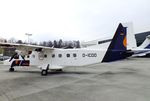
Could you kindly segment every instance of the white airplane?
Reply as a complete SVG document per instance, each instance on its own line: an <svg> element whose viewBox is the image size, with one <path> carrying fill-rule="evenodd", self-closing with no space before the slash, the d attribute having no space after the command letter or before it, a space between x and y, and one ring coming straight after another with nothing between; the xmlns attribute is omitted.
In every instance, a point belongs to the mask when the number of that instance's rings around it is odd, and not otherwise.
<svg viewBox="0 0 150 101"><path fill-rule="evenodd" d="M150 35L148 35L142 44L138 47L137 47L130 49L135 53L131 56L135 56L139 57L143 56L141 57L145 56L149 56L150 54Z"/></svg>
<svg viewBox="0 0 150 101"><path fill-rule="evenodd" d="M133 52L133 55L131 56L135 57L139 57L143 56L141 57L145 56L143 57L148 56L150 56L150 35L146 37L145 41L138 47L137 47L135 35L133 33L133 25L130 21L130 23L123 23L123 26L127 27L127 48L128 52ZM92 47L97 44L102 44L111 42L112 38L111 37L107 37L102 39L90 41L88 42L84 42L83 46L88 46L88 48L90 47L94 48Z"/></svg>
<svg viewBox="0 0 150 101"><path fill-rule="evenodd" d="M60 49L47 47L31 45L19 44L4 43L0 43L0 46L3 47L16 47L18 51L17 52L10 60L11 61L11 65L9 71L12 72L14 71L14 67L17 66L36 66L40 68L41 70L41 75L45 75L44 76L48 74L48 70L52 70L61 71L64 67L73 66L81 66L93 64L103 62L109 62L117 60L124 59L127 57L131 56L133 54L132 52L128 52L126 46L127 45L126 40L126 27L122 27L124 26L120 23L112 40L109 44L104 44L105 48L100 45L96 45L94 46L98 48L90 48L70 49ZM23 59L16 59L17 54L19 56L26 55L26 57L25 58L21 57Z"/></svg>
<svg viewBox="0 0 150 101"><path fill-rule="evenodd" d="M125 23L122 25L127 27L127 50L130 50L135 54L131 55L135 57L148 56L150 53L150 36L147 36L143 43L139 46L137 47L135 35L133 33L133 24L131 23Z"/></svg>

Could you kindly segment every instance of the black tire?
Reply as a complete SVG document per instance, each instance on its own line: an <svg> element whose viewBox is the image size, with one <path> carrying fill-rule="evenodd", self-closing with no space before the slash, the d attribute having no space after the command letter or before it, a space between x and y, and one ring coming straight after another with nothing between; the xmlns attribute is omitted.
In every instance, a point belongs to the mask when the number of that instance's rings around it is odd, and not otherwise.
<svg viewBox="0 0 150 101"><path fill-rule="evenodd" d="M47 76L48 72L47 70L42 70L41 73L42 76Z"/></svg>
<svg viewBox="0 0 150 101"><path fill-rule="evenodd" d="M12 68L9 68L9 72L14 72L14 68L10 67Z"/></svg>

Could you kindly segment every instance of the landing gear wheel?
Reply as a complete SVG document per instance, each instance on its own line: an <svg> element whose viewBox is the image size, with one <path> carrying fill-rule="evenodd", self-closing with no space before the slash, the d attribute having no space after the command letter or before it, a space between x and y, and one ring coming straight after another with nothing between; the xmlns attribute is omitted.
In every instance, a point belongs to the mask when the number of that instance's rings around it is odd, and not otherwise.
<svg viewBox="0 0 150 101"><path fill-rule="evenodd" d="M42 76L47 76L48 72L47 70L42 70L41 73Z"/></svg>
<svg viewBox="0 0 150 101"><path fill-rule="evenodd" d="M9 72L14 72L14 68L10 67L12 68L9 68Z"/></svg>

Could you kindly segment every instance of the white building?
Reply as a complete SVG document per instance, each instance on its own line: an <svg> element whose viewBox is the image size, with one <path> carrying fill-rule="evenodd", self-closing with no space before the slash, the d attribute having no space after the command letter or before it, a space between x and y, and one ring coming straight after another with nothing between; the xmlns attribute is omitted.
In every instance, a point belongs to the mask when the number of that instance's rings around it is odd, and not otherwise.
<svg viewBox="0 0 150 101"><path fill-rule="evenodd" d="M6 39L2 38L0 38L0 42L6 42Z"/></svg>
<svg viewBox="0 0 150 101"><path fill-rule="evenodd" d="M111 41L112 37L111 35L110 37L106 37L94 40L85 42L81 42L81 47L87 47L95 45L104 43L109 42Z"/></svg>

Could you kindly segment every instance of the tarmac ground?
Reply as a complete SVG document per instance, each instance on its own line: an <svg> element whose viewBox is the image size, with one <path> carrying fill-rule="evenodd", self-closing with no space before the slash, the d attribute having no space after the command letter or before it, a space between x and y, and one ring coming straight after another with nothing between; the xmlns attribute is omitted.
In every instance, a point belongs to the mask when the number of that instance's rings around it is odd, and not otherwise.
<svg viewBox="0 0 150 101"><path fill-rule="evenodd" d="M29 67L23 68L16 67L16 72L8 72L9 66L0 65L0 101L150 101L150 58L130 58L124 60L108 63L101 63L93 65L81 67L70 67L64 68L64 72L51 72L46 76L41 76L40 72L42 71L37 68L33 67L33 68Z"/></svg>

